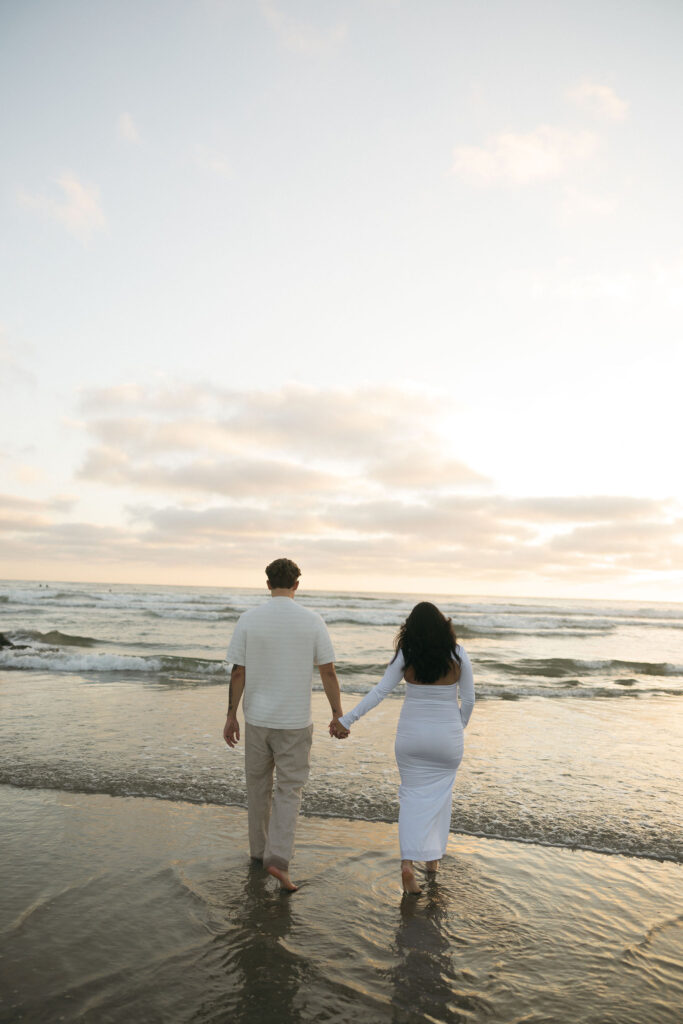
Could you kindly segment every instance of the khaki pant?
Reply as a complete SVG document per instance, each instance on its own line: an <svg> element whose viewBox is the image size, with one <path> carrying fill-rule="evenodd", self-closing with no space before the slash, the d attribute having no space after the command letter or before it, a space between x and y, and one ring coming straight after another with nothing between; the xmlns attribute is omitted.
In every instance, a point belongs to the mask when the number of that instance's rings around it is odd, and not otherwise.
<svg viewBox="0 0 683 1024"><path fill-rule="evenodd" d="M276 729L251 725L245 723L245 768L248 804L249 843L251 856L263 860L266 867L273 866L286 871L293 854L295 833L303 786L309 778L313 725L299 729ZM275 790L273 794L273 773L275 769Z"/></svg>

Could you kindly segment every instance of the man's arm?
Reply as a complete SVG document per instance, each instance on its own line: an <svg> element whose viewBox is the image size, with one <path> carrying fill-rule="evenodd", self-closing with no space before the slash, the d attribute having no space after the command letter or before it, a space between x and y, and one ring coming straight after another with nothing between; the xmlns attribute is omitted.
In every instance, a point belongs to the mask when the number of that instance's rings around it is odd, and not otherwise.
<svg viewBox="0 0 683 1024"><path fill-rule="evenodd" d="M229 747L234 748L241 737L237 715L237 710L244 691L245 681L245 666L233 664L229 686L229 702L226 720L223 732L223 738Z"/></svg>
<svg viewBox="0 0 683 1024"><path fill-rule="evenodd" d="M343 713L341 699L340 688L333 661L319 666L319 671L324 690L331 708L333 716L330 726L330 732L340 738L346 738L350 732L337 722Z"/></svg>

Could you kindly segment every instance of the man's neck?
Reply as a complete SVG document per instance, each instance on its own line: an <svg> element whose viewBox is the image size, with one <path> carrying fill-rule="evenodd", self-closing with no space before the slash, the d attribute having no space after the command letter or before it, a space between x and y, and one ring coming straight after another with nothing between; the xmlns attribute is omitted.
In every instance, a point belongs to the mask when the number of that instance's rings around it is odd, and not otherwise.
<svg viewBox="0 0 683 1024"><path fill-rule="evenodd" d="M279 588L274 588L270 590L271 597L287 597L293 599L295 594L295 590L291 589Z"/></svg>

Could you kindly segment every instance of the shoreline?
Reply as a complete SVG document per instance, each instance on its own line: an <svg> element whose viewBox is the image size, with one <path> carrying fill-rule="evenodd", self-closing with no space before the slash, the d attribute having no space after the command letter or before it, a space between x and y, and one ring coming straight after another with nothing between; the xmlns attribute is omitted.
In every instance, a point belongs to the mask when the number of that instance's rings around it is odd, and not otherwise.
<svg viewBox="0 0 683 1024"><path fill-rule="evenodd" d="M8 781L0 777L0 791L5 788L22 792L51 793L61 793L87 797L107 797L113 799L149 800L194 807L229 808L246 812L246 802L200 800L185 796L129 792L123 793L99 789L69 788L63 786L29 785ZM673 857L661 856L651 853L627 852L578 844L553 843L536 838L516 837L458 829L450 829L449 836L454 839L458 837L477 839L498 843L536 847L542 849L591 854L607 857L617 857L661 864L669 864L681 867L683 862ZM344 821L391 826L397 824L399 818L372 818L359 816L350 818L323 812L301 810L299 820L324 821Z"/></svg>
<svg viewBox="0 0 683 1024"><path fill-rule="evenodd" d="M466 835L535 844L557 849L580 849L675 863L683 862L683 826L675 781L680 757L680 722L674 697L639 703L639 714L632 715L631 702L615 701L481 701L466 731L466 751L456 782L450 830ZM159 687L123 680L108 680L1 673L5 714L0 724L0 781L26 790L35 788L176 800L198 805L245 807L244 750L228 750L221 736L225 700L215 687ZM323 694L313 692L312 707L315 729L310 778L303 795L302 813L328 820L395 822L398 816L398 777L393 748L401 701L384 701L370 719L357 723L348 742L333 741L328 735L329 707Z"/></svg>

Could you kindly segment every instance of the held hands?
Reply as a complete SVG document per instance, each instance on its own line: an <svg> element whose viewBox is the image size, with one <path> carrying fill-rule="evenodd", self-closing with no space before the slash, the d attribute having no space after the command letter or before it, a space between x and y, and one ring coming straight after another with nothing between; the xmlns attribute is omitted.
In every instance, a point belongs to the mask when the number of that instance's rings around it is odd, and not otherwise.
<svg viewBox="0 0 683 1024"><path fill-rule="evenodd" d="M339 720L335 715L329 724L329 732L332 737L342 740L347 738L350 734L350 730L346 729L339 721Z"/></svg>
<svg viewBox="0 0 683 1024"><path fill-rule="evenodd" d="M236 716L229 714L226 720L223 732L223 738L229 747L234 748L239 740L240 738L240 730L238 721Z"/></svg>
<svg viewBox="0 0 683 1024"><path fill-rule="evenodd" d="M236 745L240 738L240 732L239 723L235 715L228 715L223 730L223 737L227 745L233 749ZM329 724L329 731L331 736L340 739L346 739L350 734L350 730L344 728L335 716Z"/></svg>

